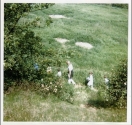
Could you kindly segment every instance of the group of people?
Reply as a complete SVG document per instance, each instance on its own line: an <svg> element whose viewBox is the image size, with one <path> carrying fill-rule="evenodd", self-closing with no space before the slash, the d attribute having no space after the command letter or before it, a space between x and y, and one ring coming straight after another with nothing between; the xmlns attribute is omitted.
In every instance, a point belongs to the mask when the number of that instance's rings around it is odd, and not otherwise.
<svg viewBox="0 0 132 125"><path fill-rule="evenodd" d="M71 84L76 85L75 81L73 79L73 72L74 74L73 70L73 66L71 62L69 61L66 62L68 66L68 83ZM93 88L93 74L94 73L90 72L88 77L86 78L87 84L87 86L91 88L92 90ZM108 79L105 75L104 77L104 81L106 84L107 86L109 81ZM58 69L58 71L57 76L60 77L61 77L62 74L60 69Z"/></svg>
<svg viewBox="0 0 132 125"><path fill-rule="evenodd" d="M69 61L66 62L68 66L68 83L71 84L76 85L75 81L73 79L73 74L74 74L73 70L73 66L71 62ZM88 77L86 78L86 82L87 86L91 88L92 90L93 88L93 74L94 73L90 72ZM104 77L104 81L107 86L108 89L108 83L109 81L107 77L105 75ZM58 71L56 75L59 77L63 76L62 75L62 73L60 69L58 69ZM38 64L36 63L35 62L34 68L37 70L39 70ZM48 67L47 69L47 73L53 72L52 71L51 67Z"/></svg>

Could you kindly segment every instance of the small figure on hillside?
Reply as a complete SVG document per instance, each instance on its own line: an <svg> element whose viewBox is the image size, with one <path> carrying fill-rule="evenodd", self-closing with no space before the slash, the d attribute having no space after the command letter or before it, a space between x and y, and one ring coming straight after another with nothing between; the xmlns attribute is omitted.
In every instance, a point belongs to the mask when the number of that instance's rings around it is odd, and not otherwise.
<svg viewBox="0 0 132 125"><path fill-rule="evenodd" d="M44 86L44 84L41 84L42 89Z"/></svg>
<svg viewBox="0 0 132 125"><path fill-rule="evenodd" d="M34 65L35 70L39 70L38 64L36 62Z"/></svg>
<svg viewBox="0 0 132 125"><path fill-rule="evenodd" d="M87 82L88 80L87 86L89 86L92 90L93 88L93 73L91 71L89 74L89 77L87 77Z"/></svg>
<svg viewBox="0 0 132 125"><path fill-rule="evenodd" d="M49 67L51 66L47 67L47 73L51 73L52 71L51 67Z"/></svg>
<svg viewBox="0 0 132 125"><path fill-rule="evenodd" d="M126 86L127 84L125 81L124 85Z"/></svg>
<svg viewBox="0 0 132 125"><path fill-rule="evenodd" d="M69 61L66 62L68 66L68 83L71 84L71 83L75 85L76 84L72 78L73 78L73 66L71 62Z"/></svg>
<svg viewBox="0 0 132 125"><path fill-rule="evenodd" d="M105 75L104 77L105 82L107 85L109 81L107 77Z"/></svg>
<svg viewBox="0 0 132 125"><path fill-rule="evenodd" d="M106 74L104 77L104 81L107 86L107 90L108 89L109 81L107 77L106 78Z"/></svg>
<svg viewBox="0 0 132 125"><path fill-rule="evenodd" d="M61 70L59 69L58 68L57 76L60 77L62 76Z"/></svg>

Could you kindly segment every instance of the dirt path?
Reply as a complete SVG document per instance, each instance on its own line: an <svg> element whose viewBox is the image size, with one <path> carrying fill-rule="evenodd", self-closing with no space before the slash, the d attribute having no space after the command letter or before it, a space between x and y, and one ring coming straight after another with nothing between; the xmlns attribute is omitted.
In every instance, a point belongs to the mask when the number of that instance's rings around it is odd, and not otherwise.
<svg viewBox="0 0 132 125"><path fill-rule="evenodd" d="M75 98L74 96L75 100L74 101L78 102L78 103L81 109L82 108L83 108L91 110L91 108L93 109L92 110L96 111L96 109L92 107L89 107L88 107L87 103L88 105L88 99L91 98L90 94L88 94L88 92L86 90L86 86L80 85L82 84L78 84L76 85L75 86ZM94 88L89 91L92 91L97 92L97 89Z"/></svg>

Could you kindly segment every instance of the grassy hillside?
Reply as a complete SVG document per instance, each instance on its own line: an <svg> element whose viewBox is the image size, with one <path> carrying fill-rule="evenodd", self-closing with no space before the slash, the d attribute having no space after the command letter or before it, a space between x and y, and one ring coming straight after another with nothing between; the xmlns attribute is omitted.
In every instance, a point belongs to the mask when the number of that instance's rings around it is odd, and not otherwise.
<svg viewBox="0 0 132 125"><path fill-rule="evenodd" d="M74 56L70 59L65 56L63 57L62 66L62 70L65 71L67 67L65 63L67 59L71 60L75 68L76 76L75 78L77 82L82 82L82 78L87 76L91 69L94 73L95 78L97 78L95 81L100 84L99 78L103 76L104 73L109 73L112 68L116 65L117 65L119 61L122 57L127 55L127 47L128 23L127 10L112 7L107 5L85 4L58 4L46 10L42 11L38 11L31 14L30 13L30 18L31 20L31 15L38 16L40 17L42 22L40 23L40 27L42 26L42 28L35 28L34 31L37 33L35 34L41 36L43 39L44 44L48 46L55 46L61 51L71 52ZM43 20L45 20L45 14L50 15L62 15L67 17L69 19L53 19L53 23L48 27L44 27ZM75 42L79 42L78 41L84 42L88 42L94 46L94 48L90 50L85 49L75 46ZM65 44L65 48L59 43L57 43L54 39L54 38L58 38L56 37L67 39L71 41ZM81 71L84 75L79 78L80 74ZM97 75L98 77L95 76Z"/></svg>
<svg viewBox="0 0 132 125"><path fill-rule="evenodd" d="M103 122L126 122L126 109L113 109L103 106L103 102L101 102L101 94L105 95L105 91L101 91L104 89L104 80L103 78L105 74L109 77L113 68L117 65L122 58L127 56L128 38L128 10L115 7L111 7L110 5L94 4L55 4L55 5L46 10L41 10L29 13L29 15L21 19L19 23L21 25L27 21L31 21L35 17L39 17L40 19L39 27L31 27L31 29L35 31L36 35L41 36L43 43L47 48L52 46L62 53L61 57L62 61L61 69L65 82L68 82L64 74L66 74L67 70L66 60L70 60L74 67L74 73L75 71L74 79L78 86L79 87L75 87L74 98L74 103L72 104L65 102L61 101L54 96L50 96L46 98L36 94L35 92L27 91L20 91L20 89L12 90L9 95L4 95L4 120L7 121L62 121L72 121ZM98 92L93 91L88 88L84 85L85 78L88 76L90 71L94 72L93 73L94 79L94 87ZM54 19L50 26L46 26L44 21L48 19L48 15L62 15L68 18ZM77 42L85 42L89 43L94 47L91 49L87 49L79 47L74 44ZM70 41L63 44L59 43L53 38L64 38ZM56 70L57 66L52 69Z"/></svg>

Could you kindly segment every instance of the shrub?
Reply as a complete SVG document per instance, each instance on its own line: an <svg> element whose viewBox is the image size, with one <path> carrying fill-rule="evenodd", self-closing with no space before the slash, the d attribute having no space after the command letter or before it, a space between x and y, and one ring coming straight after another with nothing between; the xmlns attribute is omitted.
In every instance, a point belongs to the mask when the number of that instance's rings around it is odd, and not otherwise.
<svg viewBox="0 0 132 125"><path fill-rule="evenodd" d="M109 98L109 102L113 105L119 107L126 107L127 101L127 59L122 59L124 60L121 60L118 66L114 68L116 69L112 71L112 73L109 85L108 92Z"/></svg>
<svg viewBox="0 0 132 125"><path fill-rule="evenodd" d="M4 90L8 91L8 89L12 87L13 89L17 86L23 89L29 89L35 91L36 91L46 97L48 95L52 94L56 95L59 99L65 100L69 102L73 102L72 98L73 94L73 87L64 83L62 86L63 80L56 77L53 69L51 72L47 71L48 66L49 67L61 67L62 57L65 53L69 56L75 56L69 53L71 52L63 51L61 54L56 47L55 49L51 46L45 46L45 41L42 41L41 37L36 36L34 32L30 30L29 26L35 26L37 25L33 25L39 21L39 18L35 18L37 19L32 21L34 22L30 22L23 24L19 24L19 20L28 13L32 10L34 11L39 10L43 8L49 8L47 7L54 5L52 4L13 4L8 3L4 4L4 22L5 20L4 27ZM46 24L48 25L53 22L50 18L49 20L46 20Z"/></svg>
<svg viewBox="0 0 132 125"><path fill-rule="evenodd" d="M61 66L61 62L59 61L59 57L56 58L57 50L53 49L52 47L48 47L44 46L44 42L40 37L36 36L34 32L30 30L28 25L19 25L19 20L28 13L32 10L34 11L37 10L44 8L48 9L47 8L53 4L18 4L12 3L14 4L9 3L5 3L4 6L4 57L4 90L6 90L13 85L22 83L23 80L26 80L30 82L35 82L45 76L44 79L46 83L50 76L47 75L46 70L49 65L52 66L58 66L58 61L60 66ZM38 66L37 70L34 65L36 64L36 62Z"/></svg>
<svg viewBox="0 0 132 125"><path fill-rule="evenodd" d="M73 98L74 93L74 89L73 85L71 85L67 83L66 84L62 78L55 77L57 78L54 78L55 81L52 80L54 79L49 78L49 82L44 82L46 81L41 80L41 84L39 88L36 84L34 89L36 89L37 93L45 97L48 97L50 95L54 95L60 99L64 101L66 101L72 103L73 103L74 99Z"/></svg>
<svg viewBox="0 0 132 125"><path fill-rule="evenodd" d="M75 102L74 101L74 97L73 99L74 93L74 85L66 83L64 83L62 89L60 89L60 93L59 91L58 96L61 100L70 102L71 103Z"/></svg>
<svg viewBox="0 0 132 125"><path fill-rule="evenodd" d="M5 83L8 83L10 81L14 81L19 82L25 79L29 81L35 81L36 79L39 80L44 76L46 77L46 70L49 65L52 66L57 66L59 58L60 57L56 58L55 56L57 52L57 51L51 48L47 48L43 46L41 42L41 38L38 37L34 35L35 34L31 31L27 31L26 34L16 40L15 39L14 37L10 36L10 38L5 40L4 43L5 43L4 46L4 77ZM36 70L34 64L37 63L38 67ZM52 55L52 59L51 57Z"/></svg>

